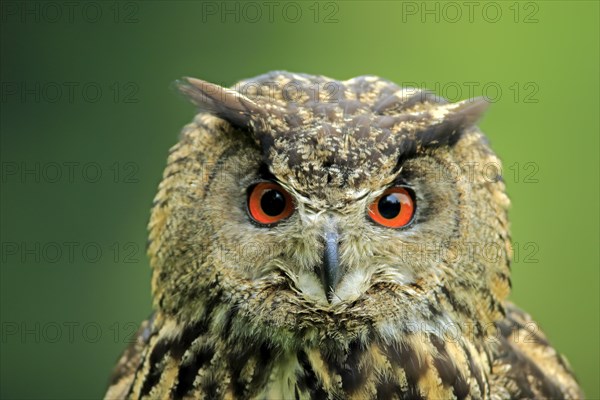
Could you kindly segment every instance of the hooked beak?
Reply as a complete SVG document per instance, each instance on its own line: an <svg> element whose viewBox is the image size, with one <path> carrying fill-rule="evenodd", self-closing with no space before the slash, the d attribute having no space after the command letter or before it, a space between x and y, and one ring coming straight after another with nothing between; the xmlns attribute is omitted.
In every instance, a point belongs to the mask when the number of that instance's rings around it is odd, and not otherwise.
<svg viewBox="0 0 600 400"><path fill-rule="evenodd" d="M328 301L330 302L336 288L341 278L342 274L339 263L339 236L336 229L332 229L325 232L324 243L324 249L321 268L321 279Z"/></svg>

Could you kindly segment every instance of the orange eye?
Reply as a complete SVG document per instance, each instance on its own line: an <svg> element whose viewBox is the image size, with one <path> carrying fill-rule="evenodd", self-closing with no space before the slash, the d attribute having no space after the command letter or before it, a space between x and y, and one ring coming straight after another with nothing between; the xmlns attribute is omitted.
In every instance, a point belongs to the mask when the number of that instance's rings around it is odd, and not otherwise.
<svg viewBox="0 0 600 400"><path fill-rule="evenodd" d="M391 228L399 228L408 224L414 215L415 205L413 197L406 188L399 187L395 187L387 190L372 203L369 207L369 215L372 220L383 226Z"/></svg>
<svg viewBox="0 0 600 400"><path fill-rule="evenodd" d="M248 210L251 217L257 222L264 225L270 225L278 222L290 216L294 210L294 206L291 195L278 184L271 182L261 182L250 188L248 199Z"/></svg>

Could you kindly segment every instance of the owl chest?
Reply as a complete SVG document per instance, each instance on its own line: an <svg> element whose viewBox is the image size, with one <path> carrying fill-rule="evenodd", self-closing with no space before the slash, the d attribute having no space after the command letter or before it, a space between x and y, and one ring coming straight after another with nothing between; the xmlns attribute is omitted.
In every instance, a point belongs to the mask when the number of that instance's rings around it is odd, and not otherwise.
<svg viewBox="0 0 600 400"><path fill-rule="evenodd" d="M337 399L341 398L356 399L424 399L433 398L464 399L477 399L486 398L486 379L482 370L474 366L460 365L449 357L438 360L423 353L418 354L419 350L406 347L402 348L380 344L360 345L354 343L345 351L337 352L327 348L314 348L301 350L293 354L283 355L268 366L268 377L263 382L263 386L255 392L253 398L262 399Z"/></svg>
<svg viewBox="0 0 600 400"><path fill-rule="evenodd" d="M303 394L299 387L299 379L303 374L303 369L295 355L291 354L282 354L276 355L262 348L257 351L237 353L233 352L215 352L211 359L206 361L201 367L193 366L199 370L190 380L187 390L183 390L182 381L176 384L175 388L180 390L171 391L171 398L177 398L234 399L291 399L314 398ZM186 375L181 373L181 368L179 375Z"/></svg>
<svg viewBox="0 0 600 400"><path fill-rule="evenodd" d="M484 378L470 375L447 354L440 360L427 356L421 349L376 343L366 344L352 343L342 351L328 346L301 349L291 352L276 350L265 345L255 347L247 344L217 341L214 345L189 349L182 358L175 357L175 352L157 346L151 354L164 351L164 357L153 356L147 359L136 378L142 378L133 385L130 398L286 399L337 399L344 398L367 399L371 398L398 399L454 398L458 399L475 398L484 398ZM464 366L474 371L473 367Z"/></svg>

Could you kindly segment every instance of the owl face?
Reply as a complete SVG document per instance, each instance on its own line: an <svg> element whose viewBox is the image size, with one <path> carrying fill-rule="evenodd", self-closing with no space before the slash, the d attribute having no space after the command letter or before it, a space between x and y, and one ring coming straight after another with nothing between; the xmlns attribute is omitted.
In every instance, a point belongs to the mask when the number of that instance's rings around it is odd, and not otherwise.
<svg viewBox="0 0 600 400"><path fill-rule="evenodd" d="M371 189L377 182L365 181L364 186L352 189L331 187L325 189L320 202L314 202L306 188L278 178L264 166L260 152L250 153L246 149L233 158L231 172L225 167L220 180L215 183L215 193L235 193L236 195L207 198L208 222L216 228L221 261L254 280L283 271L302 295L322 305L355 300L367 290L375 277L402 285L410 284L429 275L437 276L443 272L438 265L441 261L435 252L446 241L450 241L458 219L463 216L457 215L460 192L451 183L435 182L434 172L439 170L439 164L433 157L408 161L387 183ZM249 167L245 174L236 170L241 165ZM427 251L433 253L425 257Z"/></svg>
<svg viewBox="0 0 600 400"><path fill-rule="evenodd" d="M239 83L234 91L189 78L179 88L203 111L183 131L181 140L172 150L151 218L149 251L154 269L154 293L157 306L180 319L192 318L216 295L222 301L239 302L239 309L252 320L275 326L296 328L304 322L313 327L344 323L349 327L358 319L374 321L424 319L432 312L428 307L440 291L453 292L452 312L483 321L493 320L508 292L508 264L510 253L506 210L508 203L501 179L489 171L499 171L499 162L474 124L487 106L479 99L450 105L426 92L408 90L376 77L359 77L343 83L326 78L277 72ZM310 89L335 84L335 98L326 100ZM279 88L291 85L302 89L292 101Z"/></svg>

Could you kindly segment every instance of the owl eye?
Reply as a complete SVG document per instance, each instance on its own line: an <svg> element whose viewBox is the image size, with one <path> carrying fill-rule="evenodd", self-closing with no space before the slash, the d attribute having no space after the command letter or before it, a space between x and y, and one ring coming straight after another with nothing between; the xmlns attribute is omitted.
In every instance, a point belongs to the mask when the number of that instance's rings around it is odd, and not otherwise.
<svg viewBox="0 0 600 400"><path fill-rule="evenodd" d="M270 225L278 222L290 216L294 211L294 206L291 195L279 185L273 182L262 182L250 187L248 198L248 211L253 220L262 225Z"/></svg>
<svg viewBox="0 0 600 400"><path fill-rule="evenodd" d="M381 225L391 228L399 228L408 224L411 220L414 214L415 208L415 204L413 196L408 190L402 187L394 187L387 190L372 203L369 207L369 215L372 220Z"/></svg>

